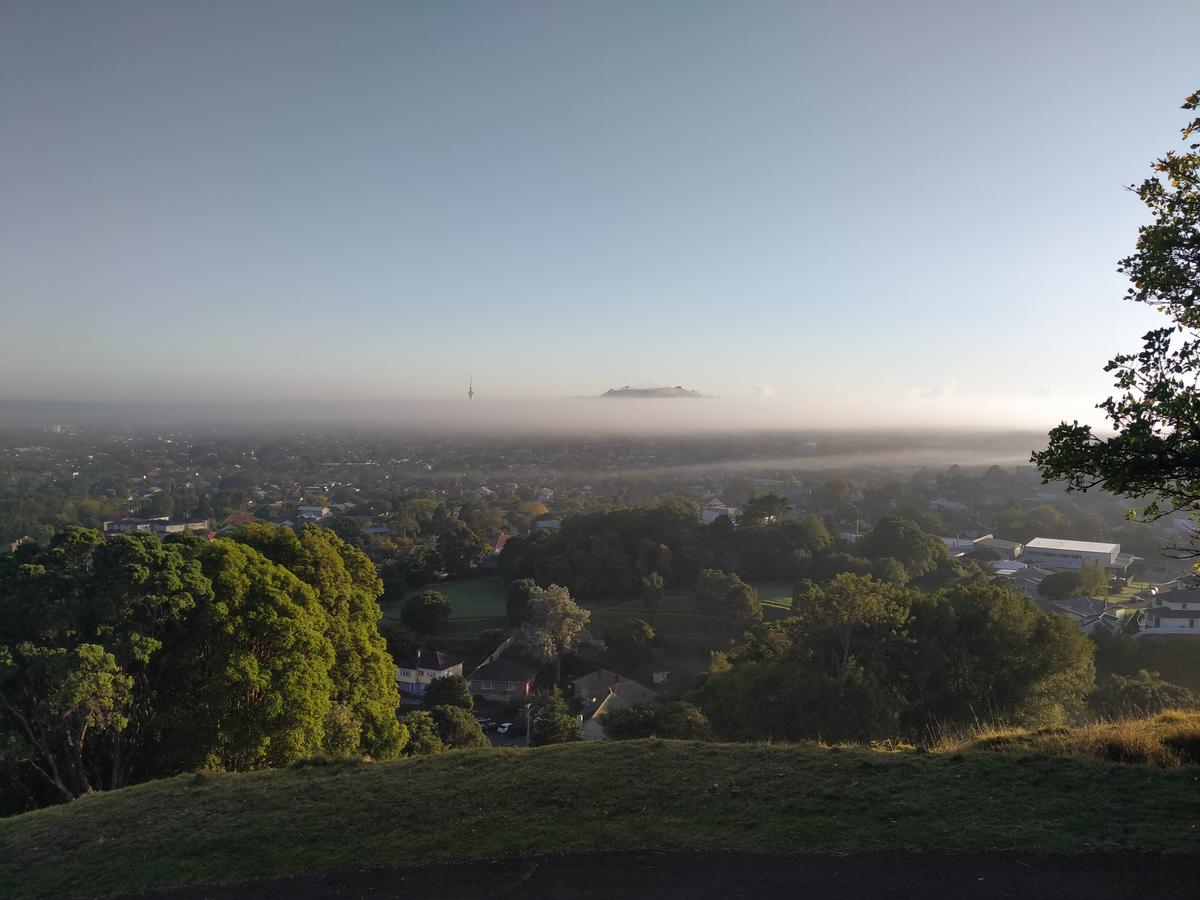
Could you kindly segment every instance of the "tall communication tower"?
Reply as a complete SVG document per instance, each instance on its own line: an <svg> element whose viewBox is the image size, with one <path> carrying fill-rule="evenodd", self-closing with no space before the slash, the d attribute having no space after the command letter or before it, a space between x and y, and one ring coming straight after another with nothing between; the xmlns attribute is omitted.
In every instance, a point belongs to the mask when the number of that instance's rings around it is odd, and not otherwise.
<svg viewBox="0 0 1200 900"><path fill-rule="evenodd" d="M469 400L473 399L474 394L473 385L473 374L469 376L469 381L468 398Z"/></svg>

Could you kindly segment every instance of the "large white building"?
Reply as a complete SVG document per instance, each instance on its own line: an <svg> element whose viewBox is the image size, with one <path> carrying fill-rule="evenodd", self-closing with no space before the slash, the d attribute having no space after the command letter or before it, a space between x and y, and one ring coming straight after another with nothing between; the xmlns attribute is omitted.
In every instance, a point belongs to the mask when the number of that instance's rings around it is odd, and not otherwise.
<svg viewBox="0 0 1200 900"><path fill-rule="evenodd" d="M1023 560L1029 564L1051 569L1079 569L1086 563L1096 563L1112 574L1123 575L1136 557L1120 553L1120 544L1052 539L1038 537L1028 542L1024 547Z"/></svg>
<svg viewBox="0 0 1200 900"><path fill-rule="evenodd" d="M1158 594L1154 597L1153 604L1145 613L1137 637L1155 635L1189 635L1194 637L1200 634L1200 590L1177 589Z"/></svg>

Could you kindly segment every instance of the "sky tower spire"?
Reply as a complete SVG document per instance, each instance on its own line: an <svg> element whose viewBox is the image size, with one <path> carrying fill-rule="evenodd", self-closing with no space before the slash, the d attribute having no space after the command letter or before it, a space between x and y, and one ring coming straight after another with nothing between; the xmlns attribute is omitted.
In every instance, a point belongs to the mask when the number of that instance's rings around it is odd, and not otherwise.
<svg viewBox="0 0 1200 900"><path fill-rule="evenodd" d="M468 398L469 400L473 399L474 394L473 385L473 374L469 376L469 381Z"/></svg>

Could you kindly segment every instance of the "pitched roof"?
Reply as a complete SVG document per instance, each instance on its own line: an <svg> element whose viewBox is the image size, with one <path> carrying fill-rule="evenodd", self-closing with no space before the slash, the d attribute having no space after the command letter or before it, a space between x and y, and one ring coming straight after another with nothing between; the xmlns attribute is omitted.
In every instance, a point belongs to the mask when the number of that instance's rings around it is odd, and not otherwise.
<svg viewBox="0 0 1200 900"><path fill-rule="evenodd" d="M457 665L461 664L463 660L442 651L419 651L397 661L397 667L407 669L421 668L438 671L443 671Z"/></svg>
<svg viewBox="0 0 1200 900"><path fill-rule="evenodd" d="M574 691L577 696L583 698L600 698L607 694L610 689L620 693L624 696L636 696L639 692L649 695L643 699L651 699L655 696L653 692L634 681L619 674L602 668L574 680Z"/></svg>
<svg viewBox="0 0 1200 900"><path fill-rule="evenodd" d="M1196 603L1200 602L1200 590L1190 589L1177 589L1158 593L1154 599L1154 603Z"/></svg>
<svg viewBox="0 0 1200 900"><path fill-rule="evenodd" d="M1153 607L1145 611L1148 617L1180 619L1187 618L1200 618L1200 608L1193 610L1174 609L1163 607Z"/></svg>
<svg viewBox="0 0 1200 900"><path fill-rule="evenodd" d="M530 665L515 659L499 659L483 664L470 673L468 681L531 682L537 671Z"/></svg>
<svg viewBox="0 0 1200 900"><path fill-rule="evenodd" d="M1059 611L1064 611L1083 616L1100 615L1106 611L1107 607L1103 601L1085 597L1067 597L1050 603Z"/></svg>

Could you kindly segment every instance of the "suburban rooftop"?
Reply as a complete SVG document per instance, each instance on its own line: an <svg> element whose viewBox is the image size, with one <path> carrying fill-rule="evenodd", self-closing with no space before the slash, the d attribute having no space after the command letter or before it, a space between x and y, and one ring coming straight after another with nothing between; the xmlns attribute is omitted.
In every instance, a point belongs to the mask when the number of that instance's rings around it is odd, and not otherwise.
<svg viewBox="0 0 1200 900"><path fill-rule="evenodd" d="M1091 542L1043 538L1039 537L1030 541L1025 545L1026 549L1038 549L1081 552L1092 552L1109 554L1119 551L1121 545L1112 543Z"/></svg>

